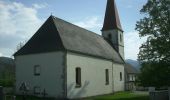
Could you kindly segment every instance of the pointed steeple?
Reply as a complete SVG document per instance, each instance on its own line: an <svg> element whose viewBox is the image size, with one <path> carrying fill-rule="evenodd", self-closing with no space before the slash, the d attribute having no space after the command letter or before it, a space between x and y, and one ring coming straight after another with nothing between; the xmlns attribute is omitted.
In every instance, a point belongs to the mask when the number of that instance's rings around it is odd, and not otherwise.
<svg viewBox="0 0 170 100"><path fill-rule="evenodd" d="M116 5L115 0L107 0L107 4L105 16L104 22L102 30L103 31L115 29L119 29L119 30L123 31L122 28L119 17L118 11Z"/></svg>

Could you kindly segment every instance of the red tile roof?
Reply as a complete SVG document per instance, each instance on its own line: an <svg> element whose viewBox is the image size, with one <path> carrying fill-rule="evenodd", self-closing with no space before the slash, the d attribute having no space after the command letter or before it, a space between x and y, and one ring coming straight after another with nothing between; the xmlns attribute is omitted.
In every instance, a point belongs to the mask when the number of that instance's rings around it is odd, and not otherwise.
<svg viewBox="0 0 170 100"><path fill-rule="evenodd" d="M122 31L123 31L122 28L119 17L118 11L116 5L115 0L107 0L107 4L105 16L104 22L102 30L103 31L114 29L118 29Z"/></svg>

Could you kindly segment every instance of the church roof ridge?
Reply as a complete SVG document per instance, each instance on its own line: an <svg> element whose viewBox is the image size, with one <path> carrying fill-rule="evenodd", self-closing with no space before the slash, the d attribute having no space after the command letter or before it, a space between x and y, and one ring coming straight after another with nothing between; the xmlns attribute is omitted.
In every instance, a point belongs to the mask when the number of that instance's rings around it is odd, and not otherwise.
<svg viewBox="0 0 170 100"><path fill-rule="evenodd" d="M103 37L101 35L92 31L82 27L77 25L70 22L57 17L53 15L52 16L51 14L52 18L58 19L67 23L74 26L82 29L86 31L88 31L98 36Z"/></svg>

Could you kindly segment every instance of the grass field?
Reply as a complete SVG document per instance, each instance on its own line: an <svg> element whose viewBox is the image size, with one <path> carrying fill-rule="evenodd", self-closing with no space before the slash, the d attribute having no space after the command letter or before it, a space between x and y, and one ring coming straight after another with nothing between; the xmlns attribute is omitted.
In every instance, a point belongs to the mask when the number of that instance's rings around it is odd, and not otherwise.
<svg viewBox="0 0 170 100"><path fill-rule="evenodd" d="M120 92L118 93L107 95L102 96L90 97L82 100L149 100L149 96L146 94L139 94L131 92ZM25 100L55 100L53 99L45 99L34 97L27 97L27 99ZM22 100L22 97L21 96L17 96L16 100ZM7 100L11 100L9 97Z"/></svg>
<svg viewBox="0 0 170 100"><path fill-rule="evenodd" d="M130 92L120 92L118 93L113 94L115 95L111 95L99 96L91 98L91 100L106 100L110 99L111 100L149 100L149 96L145 94L138 94Z"/></svg>

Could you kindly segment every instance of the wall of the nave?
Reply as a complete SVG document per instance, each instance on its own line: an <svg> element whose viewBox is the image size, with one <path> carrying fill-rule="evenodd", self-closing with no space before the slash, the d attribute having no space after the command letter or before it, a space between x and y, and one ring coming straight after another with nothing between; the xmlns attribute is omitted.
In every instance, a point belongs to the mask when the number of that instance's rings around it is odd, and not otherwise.
<svg viewBox="0 0 170 100"><path fill-rule="evenodd" d="M124 65L122 64L118 64L114 63L113 66L113 82L114 86L113 89L114 87L114 92L120 91L124 91L125 84L124 86L125 82L124 73ZM120 74L121 72L122 74L121 76ZM122 76L122 80L120 77Z"/></svg>
<svg viewBox="0 0 170 100"><path fill-rule="evenodd" d="M29 89L28 94L30 95L41 96L45 88L45 90L47 94L46 96L51 97L63 97L64 95L64 58L65 54L62 52L54 52L50 53L46 53L36 54L17 56L15 57L16 69L16 93L18 94L22 94L21 90L19 88L24 81ZM40 75L35 75L35 71L34 66L38 66L41 68L37 70L40 72ZM38 93L35 93L36 92Z"/></svg>
<svg viewBox="0 0 170 100"><path fill-rule="evenodd" d="M67 97L70 98L77 98L93 96L107 94L114 92L112 90L112 61L102 59L95 57L87 56L79 54L68 52L67 55ZM77 67L81 68L81 83L82 83L81 87L77 88L76 85L76 74L75 70ZM105 70L108 69L109 71L109 83L110 84L106 85L106 75Z"/></svg>

